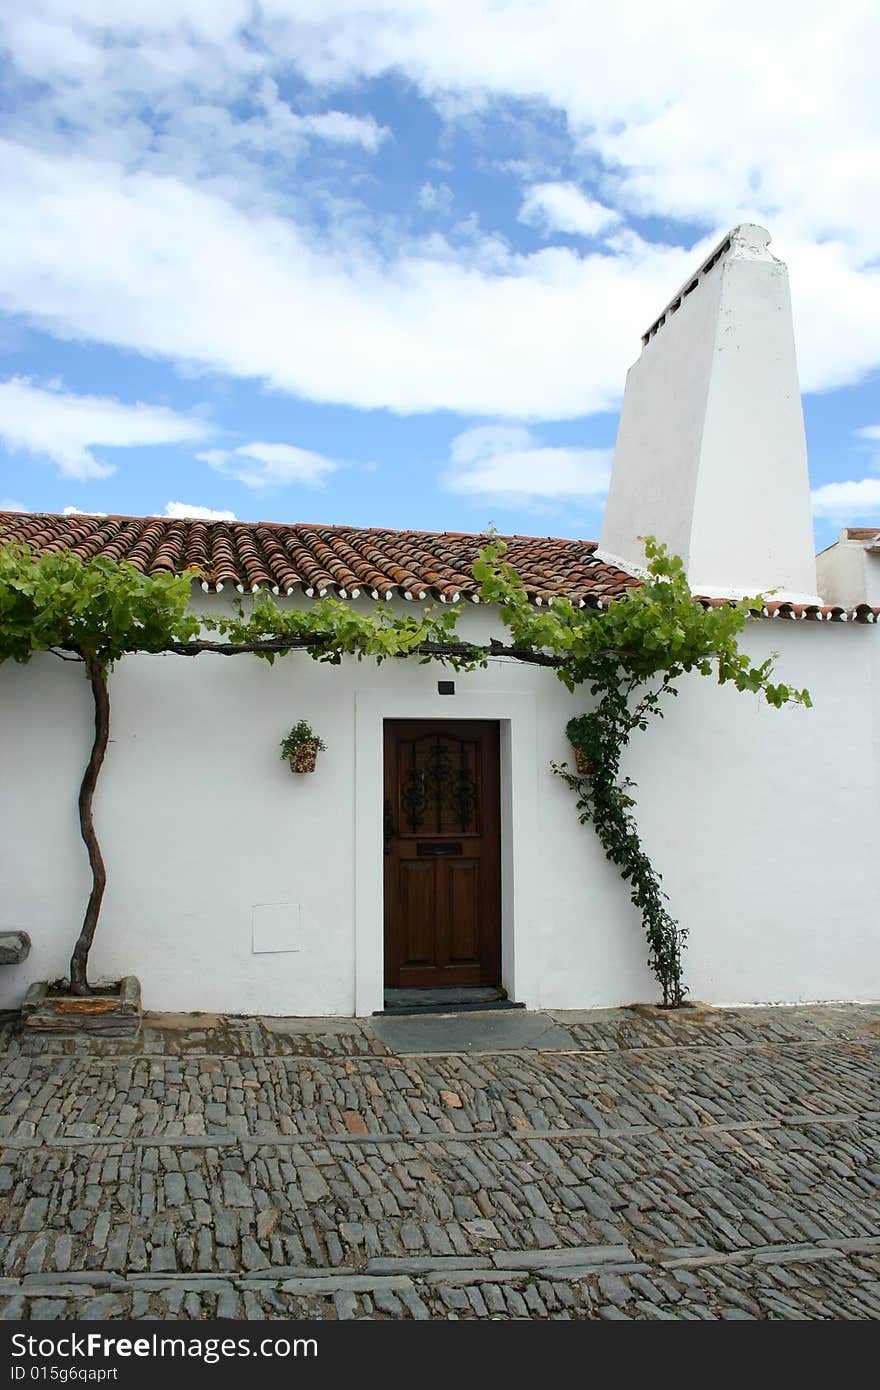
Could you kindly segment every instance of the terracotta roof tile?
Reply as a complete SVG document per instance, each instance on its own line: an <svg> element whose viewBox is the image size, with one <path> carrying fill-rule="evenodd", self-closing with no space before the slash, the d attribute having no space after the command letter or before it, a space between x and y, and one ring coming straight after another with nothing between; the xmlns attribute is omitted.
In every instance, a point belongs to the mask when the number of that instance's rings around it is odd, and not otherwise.
<svg viewBox="0 0 880 1390"><path fill-rule="evenodd" d="M0 534L27 542L37 554L68 549L85 560L99 554L128 561L145 573L194 571L205 589L271 590L286 595L300 591L310 598L331 593L351 599L360 595L385 600L397 595L414 600L432 598L447 602L480 598L471 569L486 536L454 532L435 533L340 526L295 525L113 516L99 517L0 512ZM635 577L595 557L596 542L507 535L507 559L518 572L532 601L540 605L562 595L577 604L603 606L639 582ZM792 620L873 622L880 619L880 609L798 605L767 601L764 615ZM726 600L698 598L705 607L720 606Z"/></svg>
<svg viewBox="0 0 880 1390"><path fill-rule="evenodd" d="M853 527L845 528L845 538L853 541L872 542L880 539L880 527Z"/></svg>
<svg viewBox="0 0 880 1390"><path fill-rule="evenodd" d="M768 600L763 605L762 616L773 619L846 622L853 621L865 623L880 622L880 608L861 603L852 609L836 605L815 605ZM730 600L695 596L704 608L725 606Z"/></svg>
<svg viewBox="0 0 880 1390"><path fill-rule="evenodd" d="M145 573L197 571L206 589L268 589L286 595L299 589L309 597L332 594L353 598L359 595L385 600L398 595L414 600L437 597L446 603L479 596L471 570L485 536L460 533L431 533L356 527L209 522L183 519L69 516L0 512L0 533L26 542L38 553L68 549L85 560L99 554L130 562ZM595 542L508 536L508 559L520 574L531 598L536 602L562 595L579 604L615 597L638 582L635 578L594 558Z"/></svg>

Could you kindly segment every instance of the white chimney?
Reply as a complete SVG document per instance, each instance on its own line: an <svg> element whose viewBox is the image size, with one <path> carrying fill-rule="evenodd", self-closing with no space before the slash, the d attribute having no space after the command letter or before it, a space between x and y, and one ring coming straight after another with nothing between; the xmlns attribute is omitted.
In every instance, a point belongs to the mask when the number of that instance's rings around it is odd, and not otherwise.
<svg viewBox="0 0 880 1390"><path fill-rule="evenodd" d="M768 251L769 232L751 224L735 228L673 299L644 336L641 356L628 372L599 556L638 574L646 562L639 536L654 535L683 559L692 591L712 597L735 597L774 590L778 599L817 602L813 534L804 428L797 372L787 268Z"/></svg>

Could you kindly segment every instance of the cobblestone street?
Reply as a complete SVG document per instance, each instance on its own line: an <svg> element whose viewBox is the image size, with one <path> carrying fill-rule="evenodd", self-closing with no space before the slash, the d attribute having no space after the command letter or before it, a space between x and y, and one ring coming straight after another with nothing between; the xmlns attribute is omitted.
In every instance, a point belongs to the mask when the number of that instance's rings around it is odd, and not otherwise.
<svg viewBox="0 0 880 1390"><path fill-rule="evenodd" d="M34 1039L5 1026L0 1057L0 1305L5 1318L337 1318L872 1319L880 1316L880 1009L855 1007L685 1012L672 1018L627 1010L547 1016L548 1036L567 1046L489 1053L394 1054L379 1037L382 1021L217 1019L152 1015L138 1042Z"/></svg>

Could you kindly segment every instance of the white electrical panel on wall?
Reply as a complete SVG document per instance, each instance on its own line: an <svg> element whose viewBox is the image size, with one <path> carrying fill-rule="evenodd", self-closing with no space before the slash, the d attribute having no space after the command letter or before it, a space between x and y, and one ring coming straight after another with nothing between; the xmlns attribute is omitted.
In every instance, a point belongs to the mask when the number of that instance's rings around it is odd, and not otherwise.
<svg viewBox="0 0 880 1390"><path fill-rule="evenodd" d="M300 951L301 947L301 904L297 903L254 904L252 911L252 953L275 953Z"/></svg>

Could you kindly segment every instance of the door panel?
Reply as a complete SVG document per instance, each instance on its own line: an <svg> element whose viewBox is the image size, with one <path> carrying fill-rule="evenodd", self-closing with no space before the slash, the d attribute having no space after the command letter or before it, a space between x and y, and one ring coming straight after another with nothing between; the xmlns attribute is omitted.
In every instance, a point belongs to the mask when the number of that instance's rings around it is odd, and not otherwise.
<svg viewBox="0 0 880 1390"><path fill-rule="evenodd" d="M385 722L385 909L386 985L390 987L434 988L500 984L500 880L499 725L486 721L401 721Z"/></svg>
<svg viewBox="0 0 880 1390"><path fill-rule="evenodd" d="M479 926L480 907L479 900L479 879L480 865L478 860L472 859L465 861L453 861L444 865L448 876L451 936L449 956L451 961L461 964L478 964L480 953Z"/></svg>
<svg viewBox="0 0 880 1390"><path fill-rule="evenodd" d="M436 915L436 882L433 865L422 860L403 860L400 865L399 883L401 919L406 928L406 939L404 945L404 957L414 964L430 965L434 957L434 942L431 927Z"/></svg>

